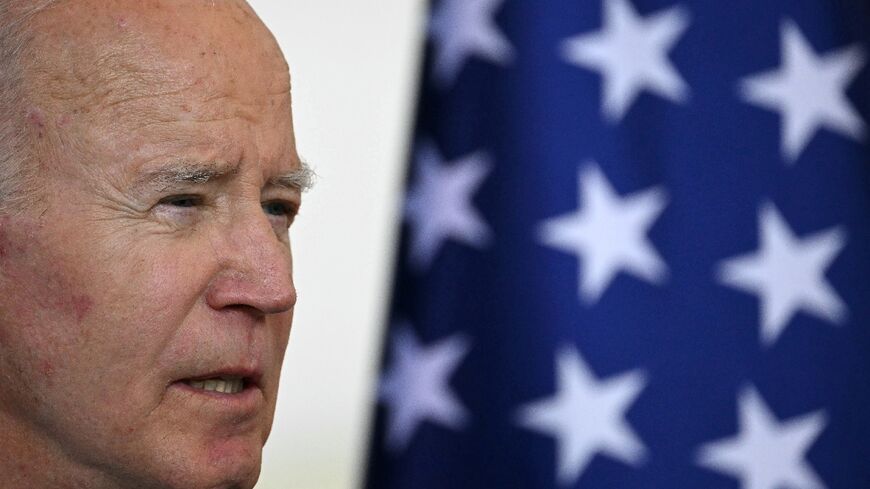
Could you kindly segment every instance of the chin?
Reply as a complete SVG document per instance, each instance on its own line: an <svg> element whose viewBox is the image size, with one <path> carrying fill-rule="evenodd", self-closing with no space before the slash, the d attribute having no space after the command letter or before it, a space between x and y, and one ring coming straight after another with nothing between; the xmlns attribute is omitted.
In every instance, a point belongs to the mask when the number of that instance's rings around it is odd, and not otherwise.
<svg viewBox="0 0 870 489"><path fill-rule="evenodd" d="M262 457L262 438L257 436L248 436L211 440L206 443L198 443L176 452L174 456L182 459L170 462L162 468L171 470L162 477L165 482L154 486L169 489L252 489L260 476ZM182 455L187 451L187 456Z"/></svg>
<svg viewBox="0 0 870 489"><path fill-rule="evenodd" d="M205 479L213 483L202 486L206 488L224 488L229 489L244 488L249 489L254 486L259 476L261 468L263 442L259 437L232 438L213 442L206 452L202 468L204 472Z"/></svg>

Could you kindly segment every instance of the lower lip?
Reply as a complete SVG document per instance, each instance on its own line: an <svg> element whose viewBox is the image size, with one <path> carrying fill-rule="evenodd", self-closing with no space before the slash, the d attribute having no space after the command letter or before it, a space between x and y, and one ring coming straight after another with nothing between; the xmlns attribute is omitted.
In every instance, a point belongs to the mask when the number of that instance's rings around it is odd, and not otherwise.
<svg viewBox="0 0 870 489"><path fill-rule="evenodd" d="M187 396L194 395L200 402L207 401L209 405L221 410L236 414L252 413L258 411L263 405L264 398L261 389L255 385L246 385L242 391L234 394L209 391L193 387L184 382L176 382L170 385L170 389L176 389Z"/></svg>

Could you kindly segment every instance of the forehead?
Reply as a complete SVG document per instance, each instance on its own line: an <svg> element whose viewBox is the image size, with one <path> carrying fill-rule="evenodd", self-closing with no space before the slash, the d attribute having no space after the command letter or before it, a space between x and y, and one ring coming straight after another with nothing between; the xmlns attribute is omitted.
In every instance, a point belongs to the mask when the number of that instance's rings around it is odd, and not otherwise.
<svg viewBox="0 0 870 489"><path fill-rule="evenodd" d="M125 82L163 83L169 88L174 80L178 86L201 79L226 83L222 88L228 90L242 77L247 83L270 86L274 91L286 89L289 84L286 64L272 36L246 3L232 0L211 1L195 0L64 0L36 17L32 24L31 69L51 76L42 81L61 92L67 89L69 95L83 94L118 77L124 77Z"/></svg>
<svg viewBox="0 0 870 489"><path fill-rule="evenodd" d="M33 37L25 66L25 73L29 74L27 86L36 96L43 95L57 102L68 101L110 106L141 97L182 95L185 90L198 91L205 98L234 97L253 104L264 103L264 95L289 93L290 81L286 63L273 37L246 4L230 0L218 2L183 0L124 1L120 0L67 0L40 14L32 24Z"/></svg>
<svg viewBox="0 0 870 489"><path fill-rule="evenodd" d="M238 139L253 139L260 159L280 161L283 167L298 166L290 113L290 80L287 66L272 36L245 2L189 0L65 0L37 18L33 26L34 36L25 70L30 97L48 110L83 130L94 144L101 145L139 160L184 151L200 152L203 159L230 159L243 156Z"/></svg>

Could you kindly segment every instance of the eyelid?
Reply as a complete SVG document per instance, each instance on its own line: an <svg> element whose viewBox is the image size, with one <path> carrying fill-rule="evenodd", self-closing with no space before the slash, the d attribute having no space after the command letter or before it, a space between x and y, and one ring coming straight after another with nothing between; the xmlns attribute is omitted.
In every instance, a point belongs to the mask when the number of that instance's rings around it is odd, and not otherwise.
<svg viewBox="0 0 870 489"><path fill-rule="evenodd" d="M296 202L290 200L279 198L261 201L261 205L265 206L273 204L278 204L286 208L285 214L292 215L298 214L300 205Z"/></svg>
<svg viewBox="0 0 870 489"><path fill-rule="evenodd" d="M202 196L193 194L174 194L162 198L158 201L157 205L167 204L171 204L175 202L186 200L190 200L195 202L195 205L201 205L204 200ZM178 207L185 207L183 206L175 206Z"/></svg>
<svg viewBox="0 0 870 489"><path fill-rule="evenodd" d="M281 223L280 228L284 229L288 229L292 226L299 214L299 204L295 202L289 201L282 199L275 199L261 202L261 206L265 215L266 215L269 220L280 219ZM273 213L265 208L271 205L277 205L281 207L280 212Z"/></svg>

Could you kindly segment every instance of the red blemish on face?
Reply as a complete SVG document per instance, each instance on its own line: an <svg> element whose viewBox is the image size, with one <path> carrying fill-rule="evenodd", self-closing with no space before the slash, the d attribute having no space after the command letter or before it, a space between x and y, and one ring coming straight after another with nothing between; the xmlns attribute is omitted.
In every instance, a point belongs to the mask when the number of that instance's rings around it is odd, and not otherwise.
<svg viewBox="0 0 870 489"><path fill-rule="evenodd" d="M125 29L128 25L128 20L124 17L118 17L116 23L117 21L117 26L121 29Z"/></svg>
<svg viewBox="0 0 870 489"><path fill-rule="evenodd" d="M51 378L54 373L54 367L51 362L47 360L43 360L40 364L39 368L42 374L47 378Z"/></svg>
<svg viewBox="0 0 870 489"><path fill-rule="evenodd" d="M84 295L80 296L74 296L72 299L72 308L74 312L77 322L81 322L93 306L93 300L89 296Z"/></svg>
<svg viewBox="0 0 870 489"><path fill-rule="evenodd" d="M57 120L57 124L59 127L63 127L67 125L70 121L70 117L68 114L64 114L60 116L59 116Z"/></svg>

